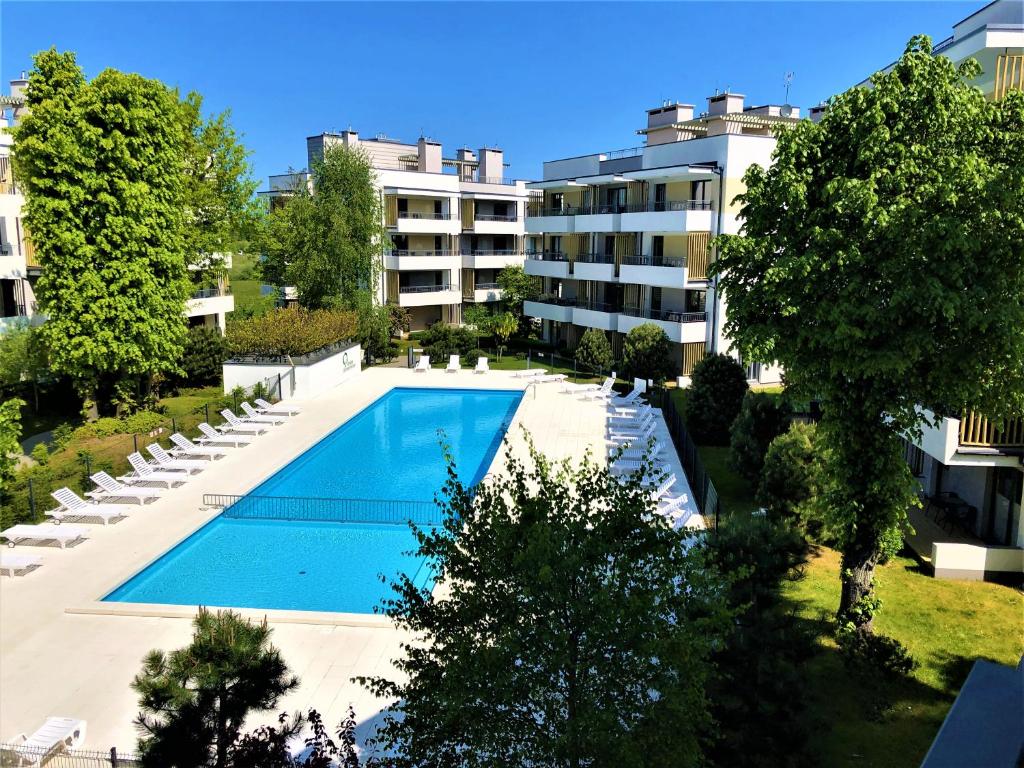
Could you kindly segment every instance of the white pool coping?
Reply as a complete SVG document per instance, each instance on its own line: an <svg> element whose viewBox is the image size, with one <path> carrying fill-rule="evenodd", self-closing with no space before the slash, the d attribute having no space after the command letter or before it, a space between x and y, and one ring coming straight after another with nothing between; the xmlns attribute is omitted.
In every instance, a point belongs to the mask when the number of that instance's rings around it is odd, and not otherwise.
<svg viewBox="0 0 1024 768"><path fill-rule="evenodd" d="M218 515L219 509L202 507L203 493L245 494L393 387L470 388L527 390L509 426L507 440L519 456L527 450L520 426L527 427L537 448L552 458L581 458L588 449L596 461L605 457L605 411L602 403L561 394L557 383L532 386L506 372L445 374L441 369L418 374L406 369L372 368L353 381L300 404L304 411L245 447L233 450L187 483L148 505L128 505L130 517L109 526L90 525L89 540L71 548L33 547L27 551L41 556L44 565L23 576L0 578L0 741L35 729L48 716L59 714L88 720L87 748L133 750L137 699L129 686L145 654L152 648L169 650L186 645L190 637L195 607L101 602L101 598ZM280 702L280 712L316 708L330 726L340 721L350 703L365 729L385 704L350 679L354 676L395 675L391 662L408 636L381 615L241 609L242 615L268 619L274 629L272 640L302 684ZM504 464L504 446L496 455L488 474L499 474ZM252 723L272 722L278 713L270 712ZM674 453L670 449L672 470L683 476Z"/></svg>

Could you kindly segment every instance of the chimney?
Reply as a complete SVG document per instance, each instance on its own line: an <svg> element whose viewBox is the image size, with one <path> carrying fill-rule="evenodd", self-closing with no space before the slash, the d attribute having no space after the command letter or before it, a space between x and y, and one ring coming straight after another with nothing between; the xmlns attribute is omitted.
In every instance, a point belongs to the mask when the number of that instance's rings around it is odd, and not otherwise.
<svg viewBox="0 0 1024 768"><path fill-rule="evenodd" d="M424 137L420 137L417 144L418 166L417 170L420 172L433 173L442 173L442 148L440 143L431 140Z"/></svg>
<svg viewBox="0 0 1024 768"><path fill-rule="evenodd" d="M693 115L694 105L690 104L672 103L653 109L648 110L647 128L649 129L680 122L684 122L692 119Z"/></svg>
<svg viewBox="0 0 1024 768"><path fill-rule="evenodd" d="M503 150L496 148L481 148L478 153L479 159L478 175L480 179L499 179L503 178Z"/></svg>
<svg viewBox="0 0 1024 768"><path fill-rule="evenodd" d="M737 113L743 112L744 95L727 92L707 97L709 116Z"/></svg>
<svg viewBox="0 0 1024 768"><path fill-rule="evenodd" d="M360 141L358 132L349 128L341 133L341 140L343 145L347 147L355 147L359 146Z"/></svg>
<svg viewBox="0 0 1024 768"><path fill-rule="evenodd" d="M10 95L16 98L27 99L28 80L24 71L22 71L20 77L10 80ZM29 110L28 105L23 105L14 108L12 116L13 120L13 124L17 124L20 118L28 114Z"/></svg>
<svg viewBox="0 0 1024 768"><path fill-rule="evenodd" d="M826 104L820 104L812 107L809 110L809 116L811 121L815 123L819 122L827 111L828 107Z"/></svg>

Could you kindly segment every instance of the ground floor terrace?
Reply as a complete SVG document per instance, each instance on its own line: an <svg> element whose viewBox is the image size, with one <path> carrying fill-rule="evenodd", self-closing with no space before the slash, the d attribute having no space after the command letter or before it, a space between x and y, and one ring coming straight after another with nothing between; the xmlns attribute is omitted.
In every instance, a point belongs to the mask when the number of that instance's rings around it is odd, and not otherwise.
<svg viewBox="0 0 1024 768"><path fill-rule="evenodd" d="M25 575L0 579L0 740L37 728L47 716L60 715L87 720L86 748L132 750L137 736L132 721L137 712L137 698L129 686L147 652L155 648L170 650L186 645L191 637L191 608L103 602L99 599L218 515L219 508L204 506L204 494L245 494L394 387L446 387L526 390L511 419L508 438L517 450L525 450L521 427L528 429L538 448L553 458L582 457L589 450L597 460L605 454L605 406L561 393L556 383L529 386L510 372L496 371L482 375L374 367L355 380L299 404L303 412L242 448L233 449L183 486L167 491L155 503L131 507L132 515L108 526L88 525L88 539L70 548L19 546L13 551L40 556L43 565ZM278 706L283 712L316 708L328 724L336 724L353 705L363 738L371 730L384 704L351 680L356 675L388 675L405 636L381 616L248 609L240 612L255 619L267 616L274 630L273 641L302 684ZM658 433L669 448L668 465L680 478L684 476L662 422ZM489 471L501 472L503 456L499 450Z"/></svg>

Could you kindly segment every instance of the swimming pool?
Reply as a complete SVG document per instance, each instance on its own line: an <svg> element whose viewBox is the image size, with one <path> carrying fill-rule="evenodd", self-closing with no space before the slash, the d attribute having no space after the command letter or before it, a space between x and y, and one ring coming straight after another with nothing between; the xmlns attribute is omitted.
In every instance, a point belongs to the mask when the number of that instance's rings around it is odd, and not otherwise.
<svg viewBox="0 0 1024 768"><path fill-rule="evenodd" d="M478 482L488 469L522 397L521 391L395 388L387 393L227 508L223 513L104 597L103 601L361 613L370 613L392 590L379 577L380 573L389 581L402 572L424 587L432 584L432 571L422 559L408 554L416 542L404 520L411 517L419 522L438 517L430 503L447 478L440 440L446 440L462 481ZM249 450L272 445L272 433L256 442Z"/></svg>

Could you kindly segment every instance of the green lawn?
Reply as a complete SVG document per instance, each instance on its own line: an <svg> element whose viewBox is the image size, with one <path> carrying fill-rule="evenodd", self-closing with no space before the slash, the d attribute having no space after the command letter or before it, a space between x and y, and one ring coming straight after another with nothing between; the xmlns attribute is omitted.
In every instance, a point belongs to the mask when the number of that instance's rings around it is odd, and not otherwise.
<svg viewBox="0 0 1024 768"><path fill-rule="evenodd" d="M839 554L822 548L805 569L805 578L790 585L786 594L798 604L800 617L819 626L819 653L807 663L809 715L813 722L811 748L822 766L862 766L876 768L919 765L976 657L1015 666L1024 651L1024 597L1018 590L989 583L936 580L922 571L915 560L902 556L877 570L877 593L884 603L876 621L878 631L894 637L906 645L920 665L910 679L889 691L889 706L879 713L872 705L878 694L846 670L838 655L828 622L824 618L832 615L839 601Z"/></svg>

